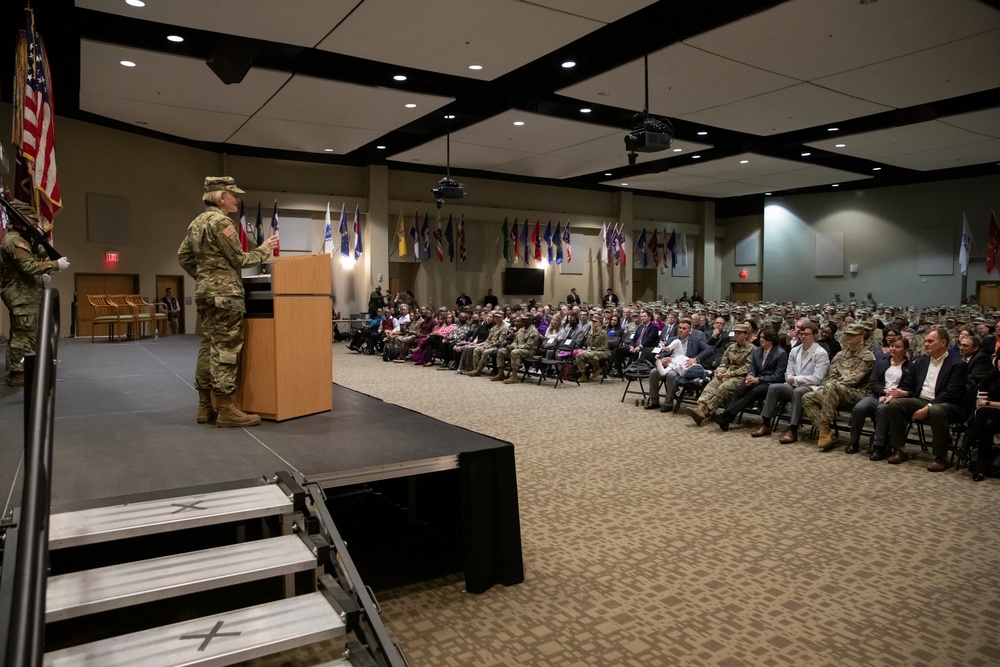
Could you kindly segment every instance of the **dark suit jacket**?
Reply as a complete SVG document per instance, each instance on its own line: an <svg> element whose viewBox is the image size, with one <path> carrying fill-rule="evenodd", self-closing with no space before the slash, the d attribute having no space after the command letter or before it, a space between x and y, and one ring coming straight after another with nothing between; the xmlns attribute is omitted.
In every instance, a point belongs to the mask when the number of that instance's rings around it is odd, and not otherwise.
<svg viewBox="0 0 1000 667"><path fill-rule="evenodd" d="M877 360L870 377L869 388L870 394L876 397L881 397L885 391L885 374L891 364L891 356L886 356ZM905 359L902 366L903 374L900 381L901 383L912 363L909 359ZM926 378L926 370L924 376Z"/></svg>
<svg viewBox="0 0 1000 667"><path fill-rule="evenodd" d="M659 336L659 331L655 324L651 322L644 328L641 324L637 329L630 342L629 347L641 347L643 348L655 346Z"/></svg>
<svg viewBox="0 0 1000 667"><path fill-rule="evenodd" d="M965 362L968 368L968 380L973 381L978 385L989 375L992 369L992 360L988 354L982 352L978 352L969 361Z"/></svg>
<svg viewBox="0 0 1000 667"><path fill-rule="evenodd" d="M968 376L968 365L962 361L960 355L949 351L946 356L936 380L935 389L935 397L932 403L949 403L961 409L970 407L965 405L965 393ZM919 358L912 363L904 374L900 384L900 388L907 391L911 397L918 397L929 370L930 356L926 355Z"/></svg>
<svg viewBox="0 0 1000 667"><path fill-rule="evenodd" d="M779 383L785 381L785 373L788 361L788 356L786 351L778 345L774 345L768 355L766 364L762 363L764 351L762 347L755 348L752 354L751 366L748 374L757 378L762 383Z"/></svg>
<svg viewBox="0 0 1000 667"><path fill-rule="evenodd" d="M566 298L566 303L571 306L576 305L581 305L582 301L580 296L569 293Z"/></svg>
<svg viewBox="0 0 1000 667"><path fill-rule="evenodd" d="M704 364L705 360L713 354L714 350L706 341L704 337L696 337L692 331L688 338L687 352L685 356L692 357L696 359L699 364ZM678 338L675 335L664 347Z"/></svg>
<svg viewBox="0 0 1000 667"><path fill-rule="evenodd" d="M983 338L981 344L980 351L990 356L993 356L996 350L997 342L997 338L994 336L990 336Z"/></svg>

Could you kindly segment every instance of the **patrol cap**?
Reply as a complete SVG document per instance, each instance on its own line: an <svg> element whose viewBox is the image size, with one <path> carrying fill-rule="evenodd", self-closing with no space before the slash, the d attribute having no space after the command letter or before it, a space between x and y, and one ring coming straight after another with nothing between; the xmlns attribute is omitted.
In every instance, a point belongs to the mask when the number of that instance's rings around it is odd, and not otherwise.
<svg viewBox="0 0 1000 667"><path fill-rule="evenodd" d="M29 221L34 223L39 221L40 217L37 211L28 203L16 199L11 202L12 207Z"/></svg>
<svg viewBox="0 0 1000 667"><path fill-rule="evenodd" d="M733 332L740 331L749 334L753 331L750 325L746 323L740 323L733 326Z"/></svg>
<svg viewBox="0 0 1000 667"><path fill-rule="evenodd" d="M864 335L866 330L863 324L857 323L851 323L844 328L844 333L848 335Z"/></svg>
<svg viewBox="0 0 1000 667"><path fill-rule="evenodd" d="M219 176L217 177L206 177L204 183L204 188L205 192L209 192L226 190L243 195L244 191L236 186L234 178L227 176Z"/></svg>

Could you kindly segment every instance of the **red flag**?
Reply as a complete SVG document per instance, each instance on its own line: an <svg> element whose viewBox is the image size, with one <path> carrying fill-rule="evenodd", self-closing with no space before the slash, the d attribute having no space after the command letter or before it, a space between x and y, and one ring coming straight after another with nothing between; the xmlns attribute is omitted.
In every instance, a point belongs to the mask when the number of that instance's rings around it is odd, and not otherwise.
<svg viewBox="0 0 1000 667"><path fill-rule="evenodd" d="M541 240L540 231L540 220L536 219L536 223L532 235L532 242L535 246L534 255L536 262L541 263L542 261Z"/></svg>
<svg viewBox="0 0 1000 667"><path fill-rule="evenodd" d="M994 210L991 211L989 226L988 244L986 256L986 269L988 274L992 272L997 263L998 246L1000 246L1000 232Z"/></svg>
<svg viewBox="0 0 1000 667"><path fill-rule="evenodd" d="M511 237L513 241L514 249L514 258L515 264L518 263L519 257L520 259L521 250L518 232L518 221L516 217L512 229L511 233Z"/></svg>
<svg viewBox="0 0 1000 667"><path fill-rule="evenodd" d="M239 220L239 239L242 251L245 253L249 251L248 245L248 241L246 233L246 222L243 202L242 199L240 203Z"/></svg>
<svg viewBox="0 0 1000 667"><path fill-rule="evenodd" d="M46 220L45 231L50 234L54 215L62 206L55 159L54 114L52 99L52 85L47 54L43 43L36 31L33 10L26 9L26 28L19 36L17 47L14 100L14 141L16 145L17 174L15 198L28 202Z"/></svg>

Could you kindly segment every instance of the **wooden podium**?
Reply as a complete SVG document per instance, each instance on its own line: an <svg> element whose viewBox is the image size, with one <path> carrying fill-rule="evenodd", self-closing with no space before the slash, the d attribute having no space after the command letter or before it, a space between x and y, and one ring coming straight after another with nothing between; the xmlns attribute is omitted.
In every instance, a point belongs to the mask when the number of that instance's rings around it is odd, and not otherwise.
<svg viewBox="0 0 1000 667"><path fill-rule="evenodd" d="M331 299L332 277L330 255L322 255L279 257L269 261L271 271L270 280L265 277L245 278L247 313L244 323L244 344L241 356L239 388L234 400L243 410L277 421L332 410L332 308Z"/></svg>

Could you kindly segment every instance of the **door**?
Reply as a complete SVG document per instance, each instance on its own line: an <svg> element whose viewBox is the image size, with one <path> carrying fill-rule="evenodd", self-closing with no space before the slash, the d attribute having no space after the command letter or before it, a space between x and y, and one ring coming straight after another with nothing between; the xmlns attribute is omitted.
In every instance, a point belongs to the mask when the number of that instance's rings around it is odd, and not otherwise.
<svg viewBox="0 0 1000 667"><path fill-rule="evenodd" d="M738 282L736 283L731 283L730 301L745 303L752 302L757 302L762 300L762 282L748 283Z"/></svg>
<svg viewBox="0 0 1000 667"><path fill-rule="evenodd" d="M186 332L185 325L184 290L183 292L184 283L183 276L179 275L161 275L157 274L155 279L156 281L156 290L150 301L157 302L164 296L167 288L171 289L173 294L181 305L181 311L179 315L178 326L178 333L182 334ZM172 333L168 325L165 330L159 333L168 335Z"/></svg>
<svg viewBox="0 0 1000 667"><path fill-rule="evenodd" d="M984 308L1000 308L1000 283L992 282L977 281L976 290L976 294L979 304Z"/></svg>
<svg viewBox="0 0 1000 667"><path fill-rule="evenodd" d="M632 302L650 302L656 300L657 278L657 269L648 269L633 269L632 284Z"/></svg>
<svg viewBox="0 0 1000 667"><path fill-rule="evenodd" d="M93 309L88 300L88 295L139 294L139 277L135 274L98 274L76 273L74 277L74 289L77 301L77 322L76 330L79 337L90 336L92 332Z"/></svg>

